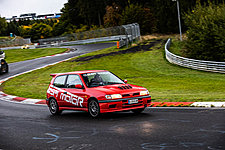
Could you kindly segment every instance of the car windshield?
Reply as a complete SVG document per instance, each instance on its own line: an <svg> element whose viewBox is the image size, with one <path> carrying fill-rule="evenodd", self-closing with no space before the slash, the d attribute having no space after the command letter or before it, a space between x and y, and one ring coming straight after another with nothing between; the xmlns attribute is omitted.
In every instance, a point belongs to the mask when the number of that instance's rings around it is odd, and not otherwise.
<svg viewBox="0 0 225 150"><path fill-rule="evenodd" d="M117 84L124 84L124 82L119 78L110 72L94 72L96 73L92 73L82 74L82 76L84 81L88 88L89 87L94 87L106 85Z"/></svg>

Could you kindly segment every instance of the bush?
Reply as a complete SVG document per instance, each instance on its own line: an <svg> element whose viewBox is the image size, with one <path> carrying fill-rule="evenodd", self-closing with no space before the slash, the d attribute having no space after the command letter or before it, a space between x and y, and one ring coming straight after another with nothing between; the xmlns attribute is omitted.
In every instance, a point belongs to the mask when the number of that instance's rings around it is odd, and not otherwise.
<svg viewBox="0 0 225 150"><path fill-rule="evenodd" d="M185 22L188 27L187 34L187 40L186 44L187 50L185 50L185 55L191 58L203 60L218 61L225 61L225 5L221 4L217 5L209 2L207 5L202 5L199 3L197 4L195 9L185 15Z"/></svg>
<svg viewBox="0 0 225 150"><path fill-rule="evenodd" d="M26 26L28 27L21 26L19 30L21 35L22 36L26 38L30 37L33 40L31 41L37 40L41 38L47 38L52 36L52 27L46 24L42 23L35 23L30 26Z"/></svg>

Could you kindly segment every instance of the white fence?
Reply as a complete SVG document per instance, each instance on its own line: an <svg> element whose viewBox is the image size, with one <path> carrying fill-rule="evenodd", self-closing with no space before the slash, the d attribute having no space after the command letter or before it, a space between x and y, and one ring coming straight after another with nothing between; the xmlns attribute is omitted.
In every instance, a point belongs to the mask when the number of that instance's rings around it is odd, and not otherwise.
<svg viewBox="0 0 225 150"><path fill-rule="evenodd" d="M172 39L168 39L168 40L165 46L165 54L166 58L170 63L185 67L199 70L212 72L225 73L225 62L223 62L207 61L191 59L183 57L178 56L172 53L168 50L170 48L171 40Z"/></svg>

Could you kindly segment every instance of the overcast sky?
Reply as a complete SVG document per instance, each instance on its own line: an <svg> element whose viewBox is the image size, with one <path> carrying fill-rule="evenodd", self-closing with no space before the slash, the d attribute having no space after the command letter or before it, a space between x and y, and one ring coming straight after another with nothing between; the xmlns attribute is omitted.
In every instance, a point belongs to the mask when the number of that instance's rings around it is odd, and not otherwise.
<svg viewBox="0 0 225 150"><path fill-rule="evenodd" d="M38 15L53 13L59 13L60 11L60 10L68 0L0 0L0 16L8 18L14 16L20 16L20 14L31 13L35 13Z"/></svg>

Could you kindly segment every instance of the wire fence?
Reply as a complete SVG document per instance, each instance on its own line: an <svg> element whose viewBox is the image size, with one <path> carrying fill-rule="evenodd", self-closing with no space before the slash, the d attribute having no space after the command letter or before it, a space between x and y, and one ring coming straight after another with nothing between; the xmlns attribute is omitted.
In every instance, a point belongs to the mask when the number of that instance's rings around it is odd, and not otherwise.
<svg viewBox="0 0 225 150"><path fill-rule="evenodd" d="M134 42L132 41L139 40L140 38L140 29L139 24L135 23L131 24L113 27L100 29L96 30L82 32L69 34L65 36L50 38L44 39L40 39L38 40L40 45L45 45L49 44L54 45L65 45L80 44L84 44L97 42L110 41L124 41L120 43L125 45L122 45L121 46L127 45L128 47L128 44Z"/></svg>
<svg viewBox="0 0 225 150"><path fill-rule="evenodd" d="M165 46L165 54L166 58L170 63L185 67L198 70L213 72L221 73L225 73L225 62L223 62L207 61L201 60L191 59L179 56L176 55L172 53L168 50L170 47L172 40L170 39L169 38Z"/></svg>
<svg viewBox="0 0 225 150"><path fill-rule="evenodd" d="M31 39L30 38L24 39L16 36L15 38L10 40L0 41L0 47L5 47L16 46L20 46L26 44L31 44Z"/></svg>

